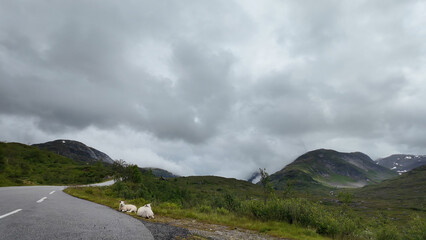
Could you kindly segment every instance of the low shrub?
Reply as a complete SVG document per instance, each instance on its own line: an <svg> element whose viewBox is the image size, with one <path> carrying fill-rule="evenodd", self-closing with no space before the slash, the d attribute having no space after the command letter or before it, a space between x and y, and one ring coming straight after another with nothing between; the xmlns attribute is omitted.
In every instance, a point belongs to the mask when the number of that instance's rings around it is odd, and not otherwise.
<svg viewBox="0 0 426 240"><path fill-rule="evenodd" d="M356 230L359 223L354 220L349 215L338 212L331 211L326 209L322 206L304 199L276 199L269 201L265 204L261 201L255 200L246 201L241 204L240 213L246 215L265 221L274 220L287 222L291 224L294 223L308 227L312 227L316 229L317 233L333 236L343 236L351 234Z"/></svg>
<svg viewBox="0 0 426 240"><path fill-rule="evenodd" d="M216 208L216 213L219 214L224 215L228 215L230 212L226 209L222 207L220 208Z"/></svg>
<svg viewBox="0 0 426 240"><path fill-rule="evenodd" d="M201 205L198 210L200 211L198 212L206 213L210 213L212 212L212 208L210 206L202 205Z"/></svg>

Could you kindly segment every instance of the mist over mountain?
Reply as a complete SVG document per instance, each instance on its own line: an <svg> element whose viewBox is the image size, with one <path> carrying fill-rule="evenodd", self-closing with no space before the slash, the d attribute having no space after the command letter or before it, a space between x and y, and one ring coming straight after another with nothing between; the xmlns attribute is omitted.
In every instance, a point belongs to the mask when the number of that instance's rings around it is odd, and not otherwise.
<svg viewBox="0 0 426 240"><path fill-rule="evenodd" d="M254 171L252 175L249 175L251 176L247 178L247 181L253 183L258 183L260 181L261 177L260 172L258 171Z"/></svg>

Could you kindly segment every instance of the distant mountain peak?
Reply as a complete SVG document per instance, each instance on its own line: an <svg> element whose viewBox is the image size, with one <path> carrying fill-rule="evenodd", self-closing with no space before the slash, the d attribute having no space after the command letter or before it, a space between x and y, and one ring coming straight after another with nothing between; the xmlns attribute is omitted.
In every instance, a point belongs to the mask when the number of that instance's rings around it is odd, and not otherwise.
<svg viewBox="0 0 426 240"><path fill-rule="evenodd" d="M404 173L413 169L421 166L426 164L426 155L422 155L402 154L395 154L390 156L376 160L376 163L400 174Z"/></svg>
<svg viewBox="0 0 426 240"><path fill-rule="evenodd" d="M306 153L302 155L281 170L271 175L271 180L276 188L280 188L289 182L300 187L318 186L321 185L327 187L360 187L374 182L378 182L396 175L389 170L377 164L367 155L361 152L344 153L329 149L317 149Z"/></svg>
<svg viewBox="0 0 426 240"><path fill-rule="evenodd" d="M88 146L83 143L73 140L61 139L52 141L33 145L40 149L50 151L63 156L76 160L87 162L94 162L99 160L106 163L112 164L113 160L106 154L94 148Z"/></svg>

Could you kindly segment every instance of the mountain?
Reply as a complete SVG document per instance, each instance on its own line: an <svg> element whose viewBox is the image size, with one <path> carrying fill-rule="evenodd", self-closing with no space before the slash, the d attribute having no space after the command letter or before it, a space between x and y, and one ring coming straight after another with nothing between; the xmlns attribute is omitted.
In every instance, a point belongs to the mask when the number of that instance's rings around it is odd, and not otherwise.
<svg viewBox="0 0 426 240"><path fill-rule="evenodd" d="M401 174L402 173L409 171L415 168L426 164L426 155L415 155L399 154L395 154L384 158L376 160L378 164Z"/></svg>
<svg viewBox="0 0 426 240"><path fill-rule="evenodd" d="M172 173L166 170L158 168L139 168L142 173L146 173L150 170L155 177L172 178L179 177L179 176Z"/></svg>
<svg viewBox="0 0 426 240"><path fill-rule="evenodd" d="M321 149L312 151L308 152L300 156L296 160L279 171L271 175L270 179L273 186L278 189L283 189L289 183L296 188L303 189L310 189L313 187L324 189L328 187L346 188L361 187L372 183L376 183L395 176L398 174L388 169L377 164L368 156L362 152L346 153L338 152L333 150Z"/></svg>
<svg viewBox="0 0 426 240"><path fill-rule="evenodd" d="M36 147L18 143L6 143L0 142L0 186L27 185L36 185L40 184L49 185L80 184L85 184L99 182L111 175L111 167L99 163L89 164L71 159L48 151L42 150Z"/></svg>
<svg viewBox="0 0 426 240"><path fill-rule="evenodd" d="M404 207L409 207L415 209L422 209L422 212L426 210L424 205L426 198L426 165L422 165L422 166L415 168L408 172L394 178L383 181L377 184L367 186L355 190L355 196L362 199L383 200L387 202L391 202L399 208Z"/></svg>
<svg viewBox="0 0 426 240"><path fill-rule="evenodd" d="M89 147L82 143L77 141L69 140L56 140L54 141L31 145L37 147L40 149L49 151L57 154L63 156L76 160L91 163L95 162L99 160L105 163L112 164L113 160L106 154L96 149Z"/></svg>

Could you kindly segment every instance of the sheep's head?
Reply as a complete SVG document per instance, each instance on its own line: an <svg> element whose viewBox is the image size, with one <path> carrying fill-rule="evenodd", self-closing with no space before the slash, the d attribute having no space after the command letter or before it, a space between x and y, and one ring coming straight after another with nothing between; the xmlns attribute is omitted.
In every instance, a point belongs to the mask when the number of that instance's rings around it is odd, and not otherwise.
<svg viewBox="0 0 426 240"><path fill-rule="evenodd" d="M147 204L146 203L145 207L151 208L151 203Z"/></svg>

